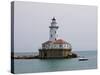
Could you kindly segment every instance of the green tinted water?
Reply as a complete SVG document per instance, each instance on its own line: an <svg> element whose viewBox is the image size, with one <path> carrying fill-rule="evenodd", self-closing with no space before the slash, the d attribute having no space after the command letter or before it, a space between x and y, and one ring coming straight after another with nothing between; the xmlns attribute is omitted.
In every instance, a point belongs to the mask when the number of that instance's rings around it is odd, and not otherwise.
<svg viewBox="0 0 100 75"><path fill-rule="evenodd" d="M81 57L83 57L83 56L89 59L88 61L81 61L77 60L80 58L65 59L15 59L14 64L14 69L15 73L27 73L42 72L46 72L57 71L61 71L76 70L89 69L93 69L97 68L97 52L95 51L77 51L79 52L75 52Z"/></svg>

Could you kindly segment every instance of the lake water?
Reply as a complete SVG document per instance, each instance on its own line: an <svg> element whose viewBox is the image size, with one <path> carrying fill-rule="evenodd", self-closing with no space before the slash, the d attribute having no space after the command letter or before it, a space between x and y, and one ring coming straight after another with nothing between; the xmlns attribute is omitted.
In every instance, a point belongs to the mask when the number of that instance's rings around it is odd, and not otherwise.
<svg viewBox="0 0 100 75"><path fill-rule="evenodd" d="M76 70L91 69L96 69L97 67L97 52L95 51L76 51L78 52L74 52L78 54L78 56L82 57L85 56L83 57L88 58L88 61L81 61L77 60L80 58L65 59L15 59L14 62L14 69L15 73L29 73L42 72L46 72L61 71Z"/></svg>

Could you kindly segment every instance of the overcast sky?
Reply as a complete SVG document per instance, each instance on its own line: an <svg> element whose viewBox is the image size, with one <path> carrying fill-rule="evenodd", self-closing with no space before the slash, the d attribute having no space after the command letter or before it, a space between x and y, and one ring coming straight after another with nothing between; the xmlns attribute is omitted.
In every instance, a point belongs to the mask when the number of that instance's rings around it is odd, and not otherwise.
<svg viewBox="0 0 100 75"><path fill-rule="evenodd" d="M68 42L70 42L73 48L73 51L82 50L96 50L97 48L97 7L95 6L91 6L77 5L59 4L53 4L43 3L25 2L15 2L14 17L14 51L17 52L37 52L41 45L41 43L45 42L45 41L49 40L49 28L51 21L52 17L54 16L56 19L59 27L58 32L58 38L61 38L67 41Z"/></svg>

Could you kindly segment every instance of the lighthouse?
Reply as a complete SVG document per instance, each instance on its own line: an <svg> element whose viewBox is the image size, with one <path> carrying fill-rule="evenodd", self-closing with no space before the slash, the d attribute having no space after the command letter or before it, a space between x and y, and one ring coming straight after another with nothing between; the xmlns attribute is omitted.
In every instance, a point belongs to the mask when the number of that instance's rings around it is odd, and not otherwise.
<svg viewBox="0 0 100 75"><path fill-rule="evenodd" d="M53 17L51 24L51 26L49 26L50 30L49 40L52 41L56 41L57 39L57 29L60 28L56 25L57 23L55 17Z"/></svg>
<svg viewBox="0 0 100 75"><path fill-rule="evenodd" d="M39 50L39 58L43 58L41 59L46 58L46 59L49 58L68 58L73 56L73 53L70 51L72 51L72 47L71 44L66 41L65 41L62 39L58 39L57 36L57 31L59 27L57 25L56 19L54 16L51 20L51 25L48 27L50 28L49 33L49 40L45 42L43 42L41 46L43 47L40 49Z"/></svg>

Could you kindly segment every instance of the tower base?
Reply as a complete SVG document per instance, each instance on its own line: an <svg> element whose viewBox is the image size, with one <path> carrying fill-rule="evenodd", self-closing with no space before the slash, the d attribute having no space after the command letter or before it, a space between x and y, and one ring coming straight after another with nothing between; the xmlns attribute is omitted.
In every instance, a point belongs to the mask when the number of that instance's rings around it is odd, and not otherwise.
<svg viewBox="0 0 100 75"><path fill-rule="evenodd" d="M72 50L70 49L39 49L39 57L40 59L44 59L45 57L45 59L50 58L74 58L78 56L70 51Z"/></svg>

